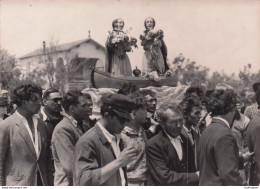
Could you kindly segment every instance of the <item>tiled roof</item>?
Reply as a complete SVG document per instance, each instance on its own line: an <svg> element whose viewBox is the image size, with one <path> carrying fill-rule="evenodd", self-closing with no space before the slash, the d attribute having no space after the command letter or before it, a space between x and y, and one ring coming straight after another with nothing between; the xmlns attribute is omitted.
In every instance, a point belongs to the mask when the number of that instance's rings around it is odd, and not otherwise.
<svg viewBox="0 0 260 189"><path fill-rule="evenodd" d="M68 43L62 44L57 46L57 52L67 51L82 44L83 43L87 43L91 42L95 44L95 45L104 50L105 50L105 47L98 43L92 39L88 38L88 39L81 40ZM19 58L22 59L23 59L36 56L38 55L42 55L43 53L43 49L38 49L25 55Z"/></svg>

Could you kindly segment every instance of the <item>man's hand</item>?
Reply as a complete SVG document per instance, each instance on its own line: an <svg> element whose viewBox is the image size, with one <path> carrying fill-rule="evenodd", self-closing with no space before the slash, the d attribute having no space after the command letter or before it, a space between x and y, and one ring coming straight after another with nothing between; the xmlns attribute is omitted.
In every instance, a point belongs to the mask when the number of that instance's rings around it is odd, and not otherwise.
<svg viewBox="0 0 260 189"><path fill-rule="evenodd" d="M137 150L134 145L135 144L131 144L131 143L122 151L117 159L118 163L119 161L120 167L124 167L128 165L127 164L135 158L137 154Z"/></svg>

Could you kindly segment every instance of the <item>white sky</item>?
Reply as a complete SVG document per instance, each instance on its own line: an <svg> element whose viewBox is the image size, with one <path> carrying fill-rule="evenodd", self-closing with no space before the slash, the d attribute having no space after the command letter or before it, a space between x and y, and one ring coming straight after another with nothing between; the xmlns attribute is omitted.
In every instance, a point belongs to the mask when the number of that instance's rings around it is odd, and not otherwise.
<svg viewBox="0 0 260 189"><path fill-rule="evenodd" d="M102 0L52 0L47 1L31 0L0 0L0 41L1 47L7 49L10 53L19 57L41 47L43 39L48 42L52 36L59 41L60 44L88 38L88 30L91 29L91 37L104 46L108 32L112 28L111 23L116 18L121 17L125 22L124 31L132 27L132 31L128 34L138 39L139 48L132 53L128 53L133 68L137 65L141 65L143 50L140 44L139 35L144 31L144 22L145 18L151 16L155 18L156 22L156 28L160 28L164 31L165 41L168 48L168 58L171 61L180 53L201 65L207 66L213 71L223 71L228 74L235 72L237 74L242 67L250 62L253 66L253 72L257 72L260 68L260 0L167 0Z"/></svg>

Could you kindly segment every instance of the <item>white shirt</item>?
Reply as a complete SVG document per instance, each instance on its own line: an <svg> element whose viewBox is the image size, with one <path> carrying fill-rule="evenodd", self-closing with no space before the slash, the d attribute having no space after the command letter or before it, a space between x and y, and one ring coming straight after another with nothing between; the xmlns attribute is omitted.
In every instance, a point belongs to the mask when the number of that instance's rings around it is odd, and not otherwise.
<svg viewBox="0 0 260 189"><path fill-rule="evenodd" d="M39 156L39 152L38 137L38 132L37 128L39 116L36 114L35 113L32 117L33 122L34 130L35 141L34 142L32 132L27 121L25 117L24 117L16 111L17 116L21 119L27 130L29 134L35 150L37 157L38 160Z"/></svg>
<svg viewBox="0 0 260 189"><path fill-rule="evenodd" d="M107 139L111 145L113 150L116 157L117 158L119 157L120 151L119 143L121 138L121 135L119 134L115 136L110 134L104 127L100 122L95 123L97 124ZM119 170L120 175L121 179L122 186L125 186L126 184L124 173L122 167L120 167Z"/></svg>
<svg viewBox="0 0 260 189"><path fill-rule="evenodd" d="M169 138L176 151L178 156L181 161L183 156L182 145L182 140L180 136L178 136L174 138L169 135L165 132Z"/></svg>

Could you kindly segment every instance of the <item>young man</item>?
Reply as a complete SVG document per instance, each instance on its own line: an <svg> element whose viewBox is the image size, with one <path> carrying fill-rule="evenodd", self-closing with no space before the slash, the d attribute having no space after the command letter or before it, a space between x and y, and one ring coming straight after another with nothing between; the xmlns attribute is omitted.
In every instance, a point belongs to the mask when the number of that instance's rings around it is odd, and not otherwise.
<svg viewBox="0 0 260 189"><path fill-rule="evenodd" d="M257 102L254 102L256 103L254 103L251 105L247 107L246 107L244 115L245 114L249 119L253 119L255 115L259 112L260 112L260 108ZM253 84L253 89L255 93L256 94L259 90L260 92L260 81L258 81ZM257 101L257 99L255 100Z"/></svg>
<svg viewBox="0 0 260 189"><path fill-rule="evenodd" d="M12 102L17 105L17 111L9 117L0 123L0 186L12 186L16 185L23 186L48 186L47 173L47 138L45 130L45 126L41 119L36 115L40 110L42 98L41 99L42 91L41 87L31 84L27 84L16 88L12 95Z"/></svg>
<svg viewBox="0 0 260 189"><path fill-rule="evenodd" d="M208 106L212 117L212 121L208 127L204 130L200 138L199 147L199 161L200 177L200 181L199 185L203 185L207 186L211 185L218 186L236 185L235 186L243 184L243 180L239 173L239 168L243 168L243 163L249 159L252 154L245 153L245 156L239 156L239 151L236 140L231 130L234 121L236 110L236 96L232 89L221 90L217 89L211 96Z"/></svg>
<svg viewBox="0 0 260 189"><path fill-rule="evenodd" d="M136 106L134 110L132 112L134 119L127 123L121 135L124 143L125 147L132 143L135 143L136 148L138 149L138 153L135 159L128 164L127 167L127 181L129 186L142 186L147 185L148 173L148 168L146 159L145 148L145 144L147 140L147 138L146 134L143 129L142 125L146 120L147 113L146 106L146 102L142 96L140 95L133 95L133 99L135 100Z"/></svg>
<svg viewBox="0 0 260 189"><path fill-rule="evenodd" d="M246 139L250 152L254 152L255 154L255 162L251 165L250 170L251 176L250 174L249 184L255 186L260 184L260 141L260 117L260 110L254 117L249 124L248 129L246 135ZM259 107L260 105L260 91L259 89L256 93L256 100Z"/></svg>
<svg viewBox="0 0 260 189"><path fill-rule="evenodd" d="M73 185L73 175L72 171L73 167L72 165L75 145L79 138L85 133L82 126L82 122L89 114L88 100L84 94L78 90L73 90L67 92L63 98L62 105L65 111L63 120L55 127L52 138L52 152L54 160L55 171L54 182L55 187L59 185L65 186L69 186Z"/></svg>
<svg viewBox="0 0 260 189"><path fill-rule="evenodd" d="M195 96L188 96L184 98L180 105L181 105L181 107L183 115L183 125L182 134L187 138L191 145L194 151L190 152L190 155L194 157L193 160L196 165L197 170L198 168L197 162L198 158L197 156L198 152L198 148L200 135L199 128L196 127L198 124L200 120L201 116L201 104L199 99Z"/></svg>
<svg viewBox="0 0 260 189"><path fill-rule="evenodd" d="M196 174L196 168L195 163L192 156L190 155L193 149L188 139L181 133L183 125L183 116L180 109L178 105L174 103L164 102L160 107L158 113L158 117L162 130L157 135L153 137L147 142L146 151L148 166L150 170L151 174L151 178L148 182L148 185L152 185L152 184L160 186L165 185L169 186L192 185L198 185L198 171Z"/></svg>
<svg viewBox="0 0 260 189"><path fill-rule="evenodd" d="M120 134L124 128L126 122L132 119L130 112L135 108L135 103L127 96L119 94L107 94L101 97L102 104L101 107L101 119L97 122L95 126L82 136L76 145L74 163L75 161L74 172L74 185L87 186L93 186L104 185L102 186L126 185L126 166L137 154L134 146L130 145L122 151L123 145Z"/></svg>

